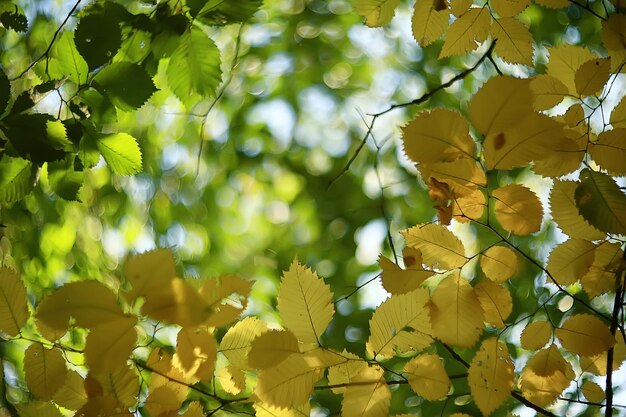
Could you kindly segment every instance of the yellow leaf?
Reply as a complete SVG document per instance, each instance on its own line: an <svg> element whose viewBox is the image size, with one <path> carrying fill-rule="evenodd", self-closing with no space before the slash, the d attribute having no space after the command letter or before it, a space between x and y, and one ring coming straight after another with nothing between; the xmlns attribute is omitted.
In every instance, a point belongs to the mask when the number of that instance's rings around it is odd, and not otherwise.
<svg viewBox="0 0 626 417"><path fill-rule="evenodd" d="M452 202L452 214L454 219L461 223L466 223L470 221L470 219L477 220L483 215L486 205L485 195L481 189L477 188L469 194L455 197Z"/></svg>
<svg viewBox="0 0 626 417"><path fill-rule="evenodd" d="M549 117L541 114L530 113L526 116L521 125L486 137L484 141L484 154L486 169L495 169L506 170L526 165L536 159L541 158L551 151L561 138L564 125Z"/></svg>
<svg viewBox="0 0 626 417"><path fill-rule="evenodd" d="M65 334L68 328L70 316L74 318L76 326L80 327L91 328L104 323L117 320L124 317L123 313L117 302L117 297L111 290L99 282L93 280L89 281L74 282L66 284L62 287L57 289L51 294L47 295L38 306L36 314L37 326L43 336L50 340L55 340Z"/></svg>
<svg viewBox="0 0 626 417"><path fill-rule="evenodd" d="M0 330L8 335L12 337L16 336L25 324L29 316L26 295L26 289L18 273L6 267L2 266L0 270Z"/></svg>
<svg viewBox="0 0 626 417"><path fill-rule="evenodd" d="M510 248L502 246L492 246L480 255L480 265L486 277L495 282L500 283L505 282L517 273L518 265L518 261L516 253Z"/></svg>
<svg viewBox="0 0 626 417"><path fill-rule="evenodd" d="M50 400L63 384L68 371L62 351L56 347L49 349L44 348L40 343L32 343L26 350L24 360L24 369L26 382L31 393L36 397L43 400Z"/></svg>
<svg viewBox="0 0 626 417"><path fill-rule="evenodd" d="M290 354L299 352L298 340L294 334L287 330L270 330L258 336L252 341L248 361L250 366L257 369L266 369L278 364L288 357Z"/></svg>
<svg viewBox="0 0 626 417"><path fill-rule="evenodd" d="M584 218L592 223L596 227L605 232L626 235L626 195L622 189L617 184L615 178L602 172L590 170L589 168L584 168L579 174L580 183L575 190L574 195L579 212Z"/></svg>
<svg viewBox="0 0 626 417"><path fill-rule="evenodd" d="M471 348L482 334L484 317L482 308L473 288L465 279L461 278L459 272L457 271L441 281L433 293L431 299L431 321L434 335L443 342L458 347Z"/></svg>
<svg viewBox="0 0 626 417"><path fill-rule="evenodd" d="M364 368L354 379L355 385L348 386L345 391L342 403L342 417L388 417L391 396L391 392L384 377L384 372L382 368L378 366Z"/></svg>
<svg viewBox="0 0 626 417"><path fill-rule="evenodd" d="M64 382L60 389L54 394L53 401L60 406L72 410L77 410L83 406L87 401L87 394L84 387L84 380L78 372L71 370L68 372Z"/></svg>
<svg viewBox="0 0 626 417"><path fill-rule="evenodd" d="M450 12L446 6L443 10L436 7L437 2L438 4L442 0L417 0L412 20L412 27L413 37L421 47L427 46L439 39L448 27L448 23Z"/></svg>
<svg viewBox="0 0 626 417"><path fill-rule="evenodd" d="M570 285L576 282L589 271L594 259L596 246L592 243L586 240L578 239L570 239L556 246L550 254L546 268L548 272L557 283L564 286Z"/></svg>
<svg viewBox="0 0 626 417"><path fill-rule="evenodd" d="M172 364L172 355L163 349L159 348L155 348L151 351L146 363L148 369L152 370L149 387L152 390L164 385L173 380L188 383L194 383L196 382L194 378L190 378L176 367ZM186 392L186 387L181 384L176 384L179 390Z"/></svg>
<svg viewBox="0 0 626 417"><path fill-rule="evenodd" d="M284 326L293 332L301 342L319 344L319 339L332 319L334 312L330 288L315 272L299 263L295 258L288 271L284 272L278 292L278 310L283 321Z"/></svg>
<svg viewBox="0 0 626 417"><path fill-rule="evenodd" d="M555 332L563 347L573 353L585 356L594 356L605 352L610 348L615 345L616 341L614 336L612 336L607 326L598 317L588 314L571 315Z"/></svg>
<svg viewBox="0 0 626 417"><path fill-rule="evenodd" d="M486 176L484 171L480 165L474 160L470 159L460 159L453 162L445 162L422 164L419 166L419 170L426 183L430 178L434 178L440 182L445 182L454 193L458 196L462 196L470 194L475 191L478 187L486 184Z"/></svg>
<svg viewBox="0 0 626 417"><path fill-rule="evenodd" d="M533 63L533 54L532 37L527 27L518 20L512 17L504 17L500 19L495 19L491 29L491 35L497 42L494 50L504 61L515 64L521 64L531 66ZM508 0L507 3L512 3Z"/></svg>
<svg viewBox="0 0 626 417"><path fill-rule="evenodd" d="M555 180L550 195L550 204L552 217L562 231L571 237L580 239L593 240L603 239L606 235L592 226L580 215L574 199L574 193L576 188L579 183L574 181Z"/></svg>
<svg viewBox="0 0 626 417"><path fill-rule="evenodd" d="M532 168L534 172L545 177L558 177L563 176L578 169L582 160L585 155L588 141L587 140L586 134L582 135L575 130L567 128L563 130L563 135L561 139L555 138L557 140L556 144L551 143L543 157L536 158ZM581 127L587 124L581 123Z"/></svg>
<svg viewBox="0 0 626 417"><path fill-rule="evenodd" d="M545 7L553 9L558 9L568 7L571 3L567 0L535 0L536 4L538 4Z"/></svg>
<svg viewBox="0 0 626 417"><path fill-rule="evenodd" d="M607 170L610 174L618 176L626 175L626 146L626 128L618 128L613 130L600 133L596 142L590 143L589 150L589 154L602 168Z"/></svg>
<svg viewBox="0 0 626 417"><path fill-rule="evenodd" d="M594 260L589 270L581 279L583 288L590 298L615 289L615 275L620 267L623 256L623 252L619 243L604 241L596 248Z"/></svg>
<svg viewBox="0 0 626 417"><path fill-rule="evenodd" d="M550 405L563 391L570 383L574 376L573 370L570 364L564 360L556 345L552 344L549 348L539 351L530 359L529 359L520 376L520 384L523 396L532 402L543 407Z"/></svg>
<svg viewBox="0 0 626 417"><path fill-rule="evenodd" d="M231 364L240 368L245 369L249 369L248 357L252 341L258 336L267 330L267 325L263 322L254 317L247 317L234 326L229 329L222 339L218 350L225 355Z"/></svg>
<svg viewBox="0 0 626 417"><path fill-rule="evenodd" d="M114 398L107 396L106 397L98 396L98 397L89 398L89 400L73 415L78 416L91 416L114 417L135 417L127 409Z"/></svg>
<svg viewBox="0 0 626 417"><path fill-rule="evenodd" d="M536 111L548 110L561 103L568 94L568 88L558 79L546 74L534 76L531 80L530 86L534 96L533 106Z"/></svg>
<svg viewBox="0 0 626 417"><path fill-rule="evenodd" d="M590 60L597 57L585 47L568 45L562 45L557 47L547 47L550 57L546 67L547 74L559 79L563 84L567 86L568 90L571 94L577 94L575 79L575 75L581 65Z"/></svg>
<svg viewBox="0 0 626 417"><path fill-rule="evenodd" d="M255 393L264 403L279 407L294 408L307 402L315 384L322 376L326 368L346 362L348 360L339 354L317 349L309 352L292 354L276 366L263 370L259 373Z"/></svg>
<svg viewBox="0 0 626 417"><path fill-rule="evenodd" d="M467 261L463 244L453 233L446 228L440 225L431 223L432 224L418 225L403 231L407 246L420 250L423 256L423 260L424 264L430 267L444 269L453 269L463 266Z"/></svg>
<svg viewBox="0 0 626 417"><path fill-rule="evenodd" d="M139 297L144 297L148 294L153 293L163 286L168 286L170 282L176 275L173 253L170 249L159 249L148 252L129 258L125 267L125 276L132 289L124 296L131 302Z"/></svg>
<svg viewBox="0 0 626 417"><path fill-rule="evenodd" d="M337 385L342 385L342 386L330 388L336 394L341 394L345 392L345 386L353 382L355 377L368 366L367 362L355 355L344 351L342 355L348 359L346 362L341 364L330 367L328 373L328 383L330 386Z"/></svg>
<svg viewBox="0 0 626 417"><path fill-rule="evenodd" d="M199 402L195 401L188 404L187 409L183 414L175 413L175 415L170 417L179 417L177 416L186 417L204 417L206 414L203 407ZM166 416L169 417L171 416Z"/></svg>
<svg viewBox="0 0 626 417"><path fill-rule="evenodd" d="M85 355L85 361L87 365L92 373L100 373L113 370L124 366L129 357L136 346L137 334L135 327L137 323L137 317L133 315L129 315L113 321L106 322L92 328L86 340Z"/></svg>
<svg viewBox="0 0 626 417"><path fill-rule="evenodd" d="M137 397L139 394L139 376L133 369L125 366L115 369L111 369L109 372L95 375L89 374L98 381L102 391L102 395L114 398L127 408L135 407L137 403Z"/></svg>
<svg viewBox="0 0 626 417"><path fill-rule="evenodd" d="M408 374L408 381L412 389L420 396L429 401L436 401L445 397L450 389L450 380L444 368L442 359L438 356L431 353L427 353L416 357L407 362L403 370Z"/></svg>
<svg viewBox="0 0 626 417"><path fill-rule="evenodd" d="M515 376L513 363L507 349L506 345L495 337L491 337L483 341L480 349L474 357L471 363L468 373L468 381L473 400L484 415L488 415L501 406L504 401L510 396Z"/></svg>
<svg viewBox="0 0 626 417"><path fill-rule="evenodd" d="M488 80L471 99L468 109L470 119L475 128L486 137L492 134L497 134L511 129L515 126L520 124L528 114L532 113L532 94L529 80L500 76Z"/></svg>
<svg viewBox="0 0 626 417"><path fill-rule="evenodd" d="M489 3L493 8L495 12L502 17L512 17L520 13L526 9L530 4L530 0L495 0Z"/></svg>
<svg viewBox="0 0 626 417"><path fill-rule="evenodd" d="M142 307L142 312L153 319L177 324L184 327L196 327L206 322L212 311L205 301L195 289L185 280L177 277L170 280L167 284L156 287L151 287L144 295L146 301Z"/></svg>
<svg viewBox="0 0 626 417"><path fill-rule="evenodd" d="M144 407L148 410L151 416L154 416L171 411L177 411L182 406L182 402L186 399L186 390L182 391L176 386L177 384L173 382L168 382L151 390L147 398L146 398Z"/></svg>
<svg viewBox="0 0 626 417"><path fill-rule="evenodd" d="M200 289L200 293L211 310L211 314L205 324L209 327L222 327L237 319L241 313L245 310L249 294L252 286L252 282L233 275L223 275L216 279L205 280Z"/></svg>
<svg viewBox="0 0 626 417"><path fill-rule="evenodd" d="M418 288L424 280L434 275L433 271L423 269L422 264L421 253L417 250L410 248L405 248L416 253L419 258L413 266L406 269L401 268L389 259L383 256L379 257L379 265L382 270L382 282L384 289L393 294L403 294L409 292Z"/></svg>
<svg viewBox="0 0 626 417"><path fill-rule="evenodd" d="M542 320L538 320L531 323L527 324L522 332L520 340L522 348L529 350L535 350L540 349L545 346L552 336L552 326L548 321Z"/></svg>
<svg viewBox="0 0 626 417"><path fill-rule="evenodd" d="M581 386L581 390L583 394L588 401L600 404L605 398L605 393L603 389L596 383L587 379Z"/></svg>
<svg viewBox="0 0 626 417"><path fill-rule="evenodd" d="M575 79L576 91L581 97L595 95L599 94L608 80L610 74L611 58L593 58L580 66L575 73Z"/></svg>
<svg viewBox="0 0 626 417"><path fill-rule="evenodd" d="M504 229L512 233L519 235L528 235L540 230L543 212L541 203L535 193L523 186L516 184L511 184L497 189L493 191L492 196L495 200L495 215L497 220Z"/></svg>
<svg viewBox="0 0 626 417"><path fill-rule="evenodd" d="M407 156L416 163L450 162L462 158L468 158L473 159L475 146L474 142L469 135L469 125L465 118L455 111L440 108L427 112L423 112L402 128L404 150Z"/></svg>
<svg viewBox="0 0 626 417"><path fill-rule="evenodd" d="M306 403L298 407L294 408L281 408L257 401L253 405L256 413L256 417L310 417L310 403Z"/></svg>
<svg viewBox="0 0 626 417"><path fill-rule="evenodd" d="M611 126L612 124L613 129L622 128L626 128L626 98L623 97L620 101L614 108L611 113L610 120Z"/></svg>
<svg viewBox="0 0 626 417"><path fill-rule="evenodd" d="M241 369L236 367L232 365L227 366L223 367L216 373L216 378L220 383L223 389L230 394L237 395L242 392L245 388L246 384L245 374Z"/></svg>
<svg viewBox="0 0 626 417"><path fill-rule="evenodd" d="M193 375L199 380L203 382L209 381L213 375L217 353L217 345L213 336L204 325L196 328L182 328L177 335L176 352L173 358L173 364L183 371L184 373Z"/></svg>
<svg viewBox="0 0 626 417"><path fill-rule="evenodd" d="M443 47L438 59L457 55L475 50L478 46L478 44L486 40L489 34L489 27L491 23L489 12L486 7L470 9L452 23L446 35Z"/></svg>
<svg viewBox="0 0 626 417"><path fill-rule="evenodd" d="M15 405L16 408L20 417L63 417L61 412L52 402L46 401L47 402L35 400L24 404L19 404ZM11 414L6 413L6 408L3 412L3 417L9 417Z"/></svg>
<svg viewBox="0 0 626 417"><path fill-rule="evenodd" d="M598 355L592 357L580 356L580 362L581 370L584 372L589 372L599 376L606 376L607 366L607 351ZM621 367L626 359L626 344L622 337L617 337L617 342L614 347L614 351L612 369L615 372Z"/></svg>
<svg viewBox="0 0 626 417"><path fill-rule="evenodd" d="M602 21L602 30L601 35L602 41L608 52L612 62L611 72L623 72L622 64L626 59L626 16L621 13L610 14L607 20Z"/></svg>
<svg viewBox="0 0 626 417"><path fill-rule="evenodd" d="M399 4L400 0L356 0L353 4L354 9L358 14L366 19L365 24L368 26L373 27L382 26L389 23L394 14L395 9Z"/></svg>
<svg viewBox="0 0 626 417"><path fill-rule="evenodd" d="M512 299L509 290L505 287L489 280L483 280L474 287L474 289L484 313L485 321L490 324L497 327L505 327L504 321L508 318L511 313L513 308Z"/></svg>
<svg viewBox="0 0 626 417"><path fill-rule="evenodd" d="M473 1L471 0L451 0L449 1L450 5L450 9L453 15L457 17L459 17L465 13L469 10L473 3Z"/></svg>
<svg viewBox="0 0 626 417"><path fill-rule="evenodd" d="M370 336L366 344L367 352L374 357L381 355L385 357L394 357L395 350L405 352L412 349L419 351L432 344L430 319L427 307L428 299L428 290L420 288L411 292L400 295L394 295L381 304L375 311L370 322Z"/></svg>

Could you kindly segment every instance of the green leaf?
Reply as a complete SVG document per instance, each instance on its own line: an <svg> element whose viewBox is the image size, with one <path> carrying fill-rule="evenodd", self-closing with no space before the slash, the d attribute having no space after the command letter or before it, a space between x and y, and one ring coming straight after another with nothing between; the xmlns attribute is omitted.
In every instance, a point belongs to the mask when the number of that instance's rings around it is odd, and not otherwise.
<svg viewBox="0 0 626 417"><path fill-rule="evenodd" d="M10 99L11 95L11 88L10 81L4 72L0 67L0 115L5 111Z"/></svg>
<svg viewBox="0 0 626 417"><path fill-rule="evenodd" d="M78 51L75 44L73 32L64 32L55 43L53 49L52 58L48 66L48 70L51 77L55 79L60 79L67 78L79 85L87 82L89 69L85 60Z"/></svg>
<svg viewBox="0 0 626 417"><path fill-rule="evenodd" d="M105 67L94 77L94 81L98 84L107 95L115 106L124 111L130 111L140 108L151 96L157 90L149 74L141 66L126 62L115 62Z"/></svg>
<svg viewBox="0 0 626 417"><path fill-rule="evenodd" d="M142 158L140 149L134 137L126 133L119 133L111 135L105 136L97 140L97 146L109 166L114 173L121 175L131 175L140 172L142 168Z"/></svg>
<svg viewBox="0 0 626 417"><path fill-rule="evenodd" d="M8 29L12 29L18 32L26 32L28 29L28 22L26 17L21 10L16 5L11 2L3 2L0 9L0 22L4 27Z"/></svg>
<svg viewBox="0 0 626 417"><path fill-rule="evenodd" d="M34 178L36 171L36 167L30 162L21 158L15 158L5 155L0 160L0 202L5 203L12 203L21 199L33 190L34 183Z"/></svg>
<svg viewBox="0 0 626 417"><path fill-rule="evenodd" d="M262 6L262 0L240 0L235 2L226 0L194 0L186 2L190 5L192 16L201 4L205 3L198 12L198 16L202 18L203 23L211 25L222 25L231 23L244 22L251 18L256 11Z"/></svg>
<svg viewBox="0 0 626 417"><path fill-rule="evenodd" d="M76 46L78 50L88 64L91 70L97 68L110 61L121 45L121 31L118 23L110 14L98 13L93 13L81 18L75 31L75 36Z"/></svg>
<svg viewBox="0 0 626 417"><path fill-rule="evenodd" d="M611 177L603 173L593 171L585 168L580 174L581 184L578 185L575 191L575 200L580 213L589 223L600 230L605 232L626 235L626 196Z"/></svg>
<svg viewBox="0 0 626 417"><path fill-rule="evenodd" d="M5 120L6 126L5 133L12 145L22 157L38 164L62 159L65 155L64 149L72 144L67 139L64 125L59 121L48 115L42 114L20 114Z"/></svg>
<svg viewBox="0 0 626 417"><path fill-rule="evenodd" d="M167 72L168 83L175 94L180 98L182 102L187 103L191 96L198 94L204 97L214 95L216 87L221 83L220 52L215 44L201 29L193 27L180 38L179 46L174 52L169 61Z"/></svg>
<svg viewBox="0 0 626 417"><path fill-rule="evenodd" d="M84 174L82 171L75 171L73 162L74 158L67 158L67 161L52 162L48 164L48 180L53 191L62 198L69 201L80 201L78 194L83 184Z"/></svg>

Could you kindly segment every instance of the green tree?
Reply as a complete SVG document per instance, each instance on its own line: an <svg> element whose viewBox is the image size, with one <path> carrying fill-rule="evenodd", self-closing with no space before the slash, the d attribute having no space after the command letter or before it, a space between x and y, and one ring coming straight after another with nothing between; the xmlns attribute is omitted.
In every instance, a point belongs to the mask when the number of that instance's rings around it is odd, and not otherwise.
<svg viewBox="0 0 626 417"><path fill-rule="evenodd" d="M626 196L621 188L626 170L626 110L622 72L626 59L626 21L620 1L490 1L311 0L23 1L0 0L0 198L1 218L0 314L3 409L10 415L281 415L381 416L407 414L452 416L505 415L623 415L621 364L626 358L624 323Z"/></svg>

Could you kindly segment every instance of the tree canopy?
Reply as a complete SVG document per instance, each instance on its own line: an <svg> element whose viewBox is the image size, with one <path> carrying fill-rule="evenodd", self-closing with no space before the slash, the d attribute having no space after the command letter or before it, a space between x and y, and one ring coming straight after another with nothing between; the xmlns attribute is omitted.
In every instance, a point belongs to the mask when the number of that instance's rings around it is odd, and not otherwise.
<svg viewBox="0 0 626 417"><path fill-rule="evenodd" d="M626 13L621 0L239 0L130 0L60 1L0 0L0 372L0 405L5 416L211 416L216 415L380 417L414 415L435 416L623 415L626 411L623 363L626 358L625 306L626 166Z"/></svg>

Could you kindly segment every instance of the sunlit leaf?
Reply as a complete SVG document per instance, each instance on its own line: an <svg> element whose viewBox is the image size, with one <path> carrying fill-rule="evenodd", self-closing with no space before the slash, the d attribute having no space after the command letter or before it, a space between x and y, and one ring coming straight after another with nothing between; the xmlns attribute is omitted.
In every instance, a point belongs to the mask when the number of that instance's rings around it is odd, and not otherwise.
<svg viewBox="0 0 626 417"><path fill-rule="evenodd" d="M5 155L0 160L0 202L10 204L21 199L32 191L35 181L35 177L36 167L30 162L21 158L15 158Z"/></svg>
<svg viewBox="0 0 626 417"><path fill-rule="evenodd" d="M182 328L177 335L176 348L176 352L173 358L174 365L178 367L187 374L192 374L202 381L208 381L213 375L217 353L217 344L212 334L203 326L195 328Z"/></svg>
<svg viewBox="0 0 626 417"><path fill-rule="evenodd" d="M83 406L88 400L84 385L84 380L79 373L73 370L69 370L61 387L53 396L53 401L60 406L72 410L77 410Z"/></svg>
<svg viewBox="0 0 626 417"><path fill-rule="evenodd" d="M254 406L255 411L257 417L310 417L310 403L306 403L300 406L293 408L283 408L275 406L270 405L259 401L255 401Z"/></svg>
<svg viewBox="0 0 626 417"><path fill-rule="evenodd" d="M230 394L237 395L245 389L246 383L245 373L239 368L232 365L229 365L222 368L217 371L215 376L221 385L224 390Z"/></svg>
<svg viewBox="0 0 626 417"><path fill-rule="evenodd" d="M602 21L602 27L601 36L603 45L607 49L611 59L611 72L618 72L618 70L622 71L622 65L626 58L626 51L624 47L626 43L626 16L621 13L616 13L609 15L607 19Z"/></svg>
<svg viewBox="0 0 626 417"><path fill-rule="evenodd" d="M50 400L63 384L68 371L62 351L56 347L48 349L39 343L32 343L26 350L24 358L24 370L27 384L29 389L34 396L43 400Z"/></svg>
<svg viewBox="0 0 626 417"><path fill-rule="evenodd" d="M607 369L608 351L592 357L582 356L580 358L581 371L588 372L600 376L606 376ZM613 349L613 355L612 370L616 371L620 369L626 359L626 344L624 341L623 337L616 337L617 342Z"/></svg>
<svg viewBox="0 0 626 417"><path fill-rule="evenodd" d="M525 187L518 184L511 184L497 189L493 191L492 196L495 200L495 215L497 220L504 229L512 233L520 235L527 235L539 231L541 224L543 211L541 203L535 193Z"/></svg>
<svg viewBox="0 0 626 417"><path fill-rule="evenodd" d="M586 399L591 402L600 403L605 399L605 393L603 389L596 383L592 381L588 380L581 385L581 390Z"/></svg>
<svg viewBox="0 0 626 417"><path fill-rule="evenodd" d="M420 173L424 179L429 181L433 178L440 182L445 182L454 193L458 197L470 194L475 191L478 187L486 184L486 178L485 171L477 162L472 159L461 159L453 162L443 162L423 164L419 166Z"/></svg>
<svg viewBox="0 0 626 417"><path fill-rule="evenodd" d="M549 60L546 66L546 70L547 74L561 81L568 89L571 94L577 94L575 79L576 71L586 62L595 58L594 54L584 47L564 44L556 47L546 47L550 55Z"/></svg>
<svg viewBox="0 0 626 417"><path fill-rule="evenodd" d="M256 337L252 342L250 352L248 356L248 362L251 367L259 369L266 369L278 364L288 357L290 354L299 352L298 340L294 334L287 330L270 330Z"/></svg>
<svg viewBox="0 0 626 417"><path fill-rule="evenodd" d="M137 323L137 317L133 315L118 318L92 327L86 340L85 355L85 361L91 372L99 373L124 367L130 355L136 346L137 338L137 333L135 326Z"/></svg>
<svg viewBox="0 0 626 417"><path fill-rule="evenodd" d="M610 58L594 58L584 63L576 70L575 77L575 84L577 93L581 96L598 95L608 80L610 74L611 60Z"/></svg>
<svg viewBox="0 0 626 417"><path fill-rule="evenodd" d="M513 303L511 295L507 288L492 281L488 280L483 280L474 286L475 293L483 310L485 321L490 324L497 327L505 327L504 321L509 317L513 309Z"/></svg>
<svg viewBox="0 0 626 417"><path fill-rule="evenodd" d="M98 383L103 395L114 398L126 407L132 407L136 406L139 393L139 389L140 385L139 376L133 368L125 365L114 369L109 369L105 373L93 375L90 373L88 378L94 378Z"/></svg>
<svg viewBox="0 0 626 417"><path fill-rule="evenodd" d="M553 403L556 399L570 383L574 376L573 370L571 366L561 355L556 345L552 344L549 348L537 352L527 363L520 375L520 384L523 396L532 402L540 406L544 407Z"/></svg>
<svg viewBox="0 0 626 417"><path fill-rule="evenodd" d="M356 0L353 5L354 10L360 15L365 18L366 25L373 27L382 26L389 23L394 14L396 8L399 4L401 0Z"/></svg>
<svg viewBox="0 0 626 417"><path fill-rule="evenodd" d="M579 183L573 181L555 180L550 195L550 205L552 217L562 231L573 238L591 240L603 239L606 235L589 224L579 213L574 196L575 191Z"/></svg>
<svg viewBox="0 0 626 417"><path fill-rule="evenodd" d="M626 175L626 163L623 162L626 160L626 142L624 139L626 136L626 128L618 128L613 130L601 132L598 136L598 141L589 143L589 155L604 169L615 175Z"/></svg>
<svg viewBox="0 0 626 417"><path fill-rule="evenodd" d="M204 23L211 25L222 25L230 23L244 22L252 17L262 4L263 0L241 0L235 3L218 0L195 0L193 3L199 5L192 12L197 11L198 15ZM187 0L187 5L190 6L193 2Z"/></svg>
<svg viewBox="0 0 626 417"><path fill-rule="evenodd" d="M157 416L168 412L177 411L181 406L186 397L186 391L181 391L175 382L168 382L163 385L157 387L151 390L147 398L146 397L144 408L152 415Z"/></svg>
<svg viewBox="0 0 626 417"><path fill-rule="evenodd" d="M486 40L489 34L489 28L491 24L491 20L487 7L473 8L466 12L453 22L447 32L442 50L439 56L440 59L446 57L453 56L472 51L478 47L480 43Z"/></svg>
<svg viewBox="0 0 626 417"><path fill-rule="evenodd" d="M442 359L436 355L431 353L427 353L416 357L407 362L403 370L407 373L409 383L412 389L420 396L429 401L435 401L443 398L448 392L450 388L450 380L443 365Z"/></svg>
<svg viewBox="0 0 626 417"><path fill-rule="evenodd" d="M567 7L571 4L568 0L535 0L536 3L542 6L553 9L559 9Z"/></svg>
<svg viewBox="0 0 626 417"><path fill-rule="evenodd" d="M343 351L342 355L348 359L345 363L340 364L330 367L328 373L328 381L329 385L346 385L353 382L356 376L368 366L366 361L353 354ZM340 394L345 392L345 386L331 388L334 393Z"/></svg>
<svg viewBox="0 0 626 417"><path fill-rule="evenodd" d="M87 63L76 47L74 33L69 31L64 31L55 42L52 51L52 58L49 63L48 68L49 74L55 78L61 78L66 77L77 84L83 84L87 82L89 73L89 69Z"/></svg>
<svg viewBox="0 0 626 417"><path fill-rule="evenodd" d="M531 80L530 86L534 97L533 103L534 109L538 111L542 110L546 110L551 108L562 102L569 92L567 87L558 79L552 76L545 74L534 76Z"/></svg>
<svg viewBox="0 0 626 417"><path fill-rule="evenodd" d="M495 19L490 31L491 35L497 42L494 50L504 61L515 64L532 65L533 61L533 54L532 37L528 27L517 19L512 17L504 17L499 19ZM507 12L514 12L514 9L512 9ZM515 2L507 1L509 4Z"/></svg>
<svg viewBox="0 0 626 417"><path fill-rule="evenodd" d="M113 397L109 396L97 396L95 397L90 397L86 403L74 414L77 416L86 416L129 417L135 416L127 410L120 402Z"/></svg>
<svg viewBox="0 0 626 417"><path fill-rule="evenodd" d="M526 326L522 332L520 341L522 348L529 350L536 350L546 346L552 335L552 326L549 321L542 320L538 320L530 323Z"/></svg>
<svg viewBox="0 0 626 417"><path fill-rule="evenodd" d="M450 9L453 15L457 17L459 17L465 13L469 10L473 3L473 1L471 0L451 0L449 1L450 5Z"/></svg>
<svg viewBox="0 0 626 417"><path fill-rule="evenodd" d="M63 415L59 409L50 401L45 401L34 400L27 403L21 404L17 404L15 407L18 412L20 417L62 417Z"/></svg>
<svg viewBox="0 0 626 417"><path fill-rule="evenodd" d="M384 377L384 372L382 368L378 366L364 368L354 379L354 385L347 386L342 403L342 416L347 417L385 417L388 415L391 396L391 392Z"/></svg>
<svg viewBox="0 0 626 417"><path fill-rule="evenodd" d="M153 348L146 362L146 367L152 371L149 385L149 389L153 390L163 385L166 385L173 380L181 381L185 383L194 383L198 380L192 375L186 374L173 364L173 359L172 354L161 348ZM188 387L183 384L175 384L173 387L170 383L170 388L174 388L178 391L176 395L183 395L186 391Z"/></svg>
<svg viewBox="0 0 626 417"><path fill-rule="evenodd" d="M132 287L129 292L125 295L130 302L134 301L137 297L144 297L149 293L153 292L160 287L165 285L169 285L176 274L173 252L169 249L158 249L153 251L148 252L131 257L127 262L125 268L126 279Z"/></svg>
<svg viewBox="0 0 626 417"><path fill-rule="evenodd" d="M177 324L181 326L196 327L206 322L212 311L205 301L191 284L185 280L180 278L173 278L168 284L158 287L149 287L150 291L145 293L145 302L142 307L142 312L153 319Z"/></svg>
<svg viewBox="0 0 626 417"><path fill-rule="evenodd" d="M149 99L156 90L151 77L141 66L127 62L116 62L106 66L97 73L93 80L104 92L115 106L124 111L131 111L139 108Z"/></svg>
<svg viewBox="0 0 626 417"><path fill-rule="evenodd" d="M442 280L433 293L431 299L431 319L434 335L443 342L453 346L469 348L475 344L482 333L484 317L482 308L473 287L465 279L461 278L458 271Z"/></svg>
<svg viewBox="0 0 626 417"><path fill-rule="evenodd" d="M284 272L278 292L278 309L285 327L292 331L301 342L319 343L319 339L322 334L332 319L334 312L330 288L315 272L299 263L295 258L288 271Z"/></svg>
<svg viewBox="0 0 626 417"><path fill-rule="evenodd" d="M468 374L468 381L473 400L484 415L489 415L500 406L510 395L515 376L513 363L507 349L506 344L493 336L483 341L479 350L474 357L471 363Z"/></svg>
<svg viewBox="0 0 626 417"><path fill-rule="evenodd" d="M530 0L497 0L490 3L496 13L502 17L512 17L520 13L526 9L530 4Z"/></svg>
<svg viewBox="0 0 626 417"><path fill-rule="evenodd" d="M443 9L437 6L442 3L442 0L419 0L416 2L412 22L412 32L414 38L420 46L424 47L429 45L441 37L448 27L448 23L450 12L444 2Z"/></svg>
<svg viewBox="0 0 626 417"><path fill-rule="evenodd" d="M570 239L554 247L549 257L546 269L558 284L565 286L573 284L589 271L594 259L596 246L592 243L586 240L578 239Z"/></svg>
<svg viewBox="0 0 626 417"><path fill-rule="evenodd" d="M428 300L428 290L420 288L402 295L393 295L377 308L370 321L370 336L366 345L367 352L373 356L381 355L385 357L393 357L395 350L405 352L411 349L420 351L432 343L430 318L427 306Z"/></svg>
<svg viewBox="0 0 626 417"><path fill-rule="evenodd" d="M403 269L389 259L383 256L379 257L379 265L382 271L381 277L383 286L387 291L393 294L403 294L414 290L418 288L424 280L435 274L433 271L423 269L422 264L422 258L421 254L418 250L411 248L405 248L416 254L419 259L413 259L413 265Z"/></svg>
<svg viewBox="0 0 626 417"><path fill-rule="evenodd" d="M613 109L610 116L610 123L614 129L621 128L626 128L626 98L622 98L619 102Z"/></svg>
<svg viewBox="0 0 626 417"><path fill-rule="evenodd" d="M258 336L267 330L267 324L254 317L246 317L228 330L222 339L219 346L219 351L223 353L232 364L245 369L249 368L248 357L252 341Z"/></svg>
<svg viewBox="0 0 626 417"><path fill-rule="evenodd" d="M223 275L217 278L204 280L200 288L200 294L205 300L211 310L211 314L205 324L210 327L224 327L237 319L245 309L247 305L250 292L253 282L233 275Z"/></svg>
<svg viewBox="0 0 626 417"><path fill-rule="evenodd" d="M619 243L604 241L596 248L594 260L588 272L580 279L584 290L590 298L592 298L608 291L615 290L616 286L616 274L620 267L623 257L623 252Z"/></svg>
<svg viewBox="0 0 626 417"><path fill-rule="evenodd" d="M575 200L580 213L591 225L605 232L626 235L626 195L619 187L611 177L603 173L594 171L585 168L580 174L581 183L577 187L574 194Z"/></svg>
<svg viewBox="0 0 626 417"><path fill-rule="evenodd" d="M585 155L587 148L587 137L580 134L577 130L565 128L560 138L557 137L556 143L552 140L543 156L536 158L532 167L534 172L545 177L560 177L570 173L578 169ZM586 127L584 121L579 127Z"/></svg>
<svg viewBox="0 0 626 417"><path fill-rule="evenodd" d="M518 260L515 251L505 246L492 246L480 255L480 265L487 278L498 283L502 283L513 277L517 273L518 265Z"/></svg>
<svg viewBox="0 0 626 417"><path fill-rule="evenodd" d="M470 219L477 220L483 215L486 207L486 199L484 193L480 188L477 188L469 194L456 197L452 201L452 215L454 219L461 223L466 223L470 221Z"/></svg>
<svg viewBox="0 0 626 417"><path fill-rule="evenodd" d="M98 139L96 143L105 160L113 172L119 175L130 175L138 173L142 170L142 154L135 138L125 132L105 136Z"/></svg>
<svg viewBox="0 0 626 417"><path fill-rule="evenodd" d="M600 354L606 351L616 344L615 337L611 335L608 327L598 317L588 314L578 314L570 316L563 323L555 332L564 348L573 353L586 356L592 356Z"/></svg>
<svg viewBox="0 0 626 417"><path fill-rule="evenodd" d="M28 309L26 294L26 289L18 273L9 268L2 266L0 270L0 330L10 336L15 337L26 323L30 315Z"/></svg>
<svg viewBox="0 0 626 417"><path fill-rule="evenodd" d="M423 263L431 267L451 269L460 267L467 261L463 244L453 233L446 228L440 225L432 224L418 225L413 227L402 232L405 238L407 246L420 250L423 256Z"/></svg>

